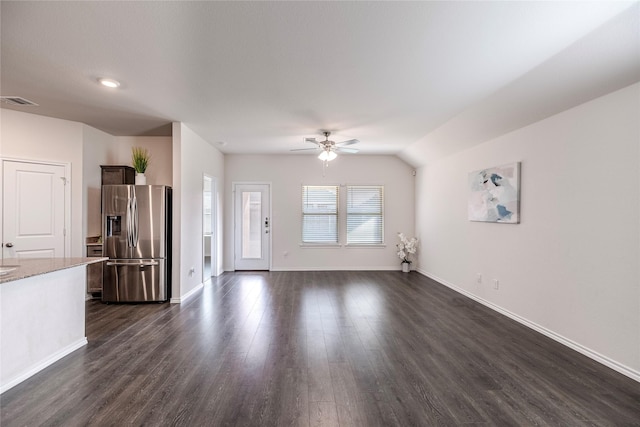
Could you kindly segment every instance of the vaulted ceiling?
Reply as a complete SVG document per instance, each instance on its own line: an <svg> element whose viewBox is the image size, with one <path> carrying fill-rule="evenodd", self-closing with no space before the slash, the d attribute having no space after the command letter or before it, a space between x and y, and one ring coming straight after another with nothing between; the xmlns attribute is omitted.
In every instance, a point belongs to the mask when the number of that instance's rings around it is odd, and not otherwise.
<svg viewBox="0 0 640 427"><path fill-rule="evenodd" d="M304 146L303 137L320 137L321 129L334 131L333 140L357 138L362 154L396 154L417 165L529 123L640 80L639 2L164 2L81 2L1 1L1 95L23 97L37 103L38 107L1 107L82 122L114 135L169 135L172 121L181 121L225 153L285 153ZM107 89L96 84L99 77L110 77L122 83L118 89Z"/></svg>

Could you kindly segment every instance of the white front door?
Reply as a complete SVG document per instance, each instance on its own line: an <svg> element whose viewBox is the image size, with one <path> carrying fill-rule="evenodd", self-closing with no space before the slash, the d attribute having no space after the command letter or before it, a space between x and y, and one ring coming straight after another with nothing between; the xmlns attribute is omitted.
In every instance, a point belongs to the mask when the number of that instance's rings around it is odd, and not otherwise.
<svg viewBox="0 0 640 427"><path fill-rule="evenodd" d="M66 217L68 212L65 187L67 183L66 170L64 165L3 160L2 208L3 212L2 219L2 258L45 257L62 257L69 256L69 245L65 237Z"/></svg>
<svg viewBox="0 0 640 427"><path fill-rule="evenodd" d="M270 184L234 184L235 208L235 270L270 270L270 242L271 230L270 207Z"/></svg>

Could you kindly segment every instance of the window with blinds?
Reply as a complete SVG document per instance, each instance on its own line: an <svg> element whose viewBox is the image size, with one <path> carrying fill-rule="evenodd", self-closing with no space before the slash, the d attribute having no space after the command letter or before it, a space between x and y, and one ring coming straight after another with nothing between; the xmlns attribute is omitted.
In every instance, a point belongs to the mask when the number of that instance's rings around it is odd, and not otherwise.
<svg viewBox="0 0 640 427"><path fill-rule="evenodd" d="M303 243L338 243L338 202L339 186L302 186L302 239Z"/></svg>
<svg viewBox="0 0 640 427"><path fill-rule="evenodd" d="M384 200L384 186L347 186L347 244L383 244L384 228L383 208Z"/></svg>

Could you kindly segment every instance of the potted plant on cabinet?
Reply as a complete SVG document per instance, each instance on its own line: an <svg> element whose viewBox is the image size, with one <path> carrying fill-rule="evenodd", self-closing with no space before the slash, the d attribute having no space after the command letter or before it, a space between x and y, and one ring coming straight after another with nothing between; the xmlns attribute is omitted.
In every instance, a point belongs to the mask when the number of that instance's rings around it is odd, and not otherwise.
<svg viewBox="0 0 640 427"><path fill-rule="evenodd" d="M402 233L397 233L400 241L396 246L398 250L397 253L398 257L401 259L402 267L402 271L406 273L410 272L410 267L411 261L410 257L417 252L418 244L418 240L415 236L409 239Z"/></svg>
<svg viewBox="0 0 640 427"><path fill-rule="evenodd" d="M147 168L149 163L150 155L147 149L140 147L132 147L132 160L133 166L136 172L135 181L135 185L146 185L146 178L144 174Z"/></svg>

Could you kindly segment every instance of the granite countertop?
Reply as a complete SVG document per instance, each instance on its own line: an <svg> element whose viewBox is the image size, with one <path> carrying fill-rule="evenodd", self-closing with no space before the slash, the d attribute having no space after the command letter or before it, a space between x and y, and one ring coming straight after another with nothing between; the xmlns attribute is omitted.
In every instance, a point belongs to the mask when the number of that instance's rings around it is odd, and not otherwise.
<svg viewBox="0 0 640 427"><path fill-rule="evenodd" d="M108 257L77 257L73 258L28 258L18 259L16 258L0 260L0 267L9 268L16 268L5 274L0 273L0 283L9 282L64 269L105 261Z"/></svg>

